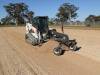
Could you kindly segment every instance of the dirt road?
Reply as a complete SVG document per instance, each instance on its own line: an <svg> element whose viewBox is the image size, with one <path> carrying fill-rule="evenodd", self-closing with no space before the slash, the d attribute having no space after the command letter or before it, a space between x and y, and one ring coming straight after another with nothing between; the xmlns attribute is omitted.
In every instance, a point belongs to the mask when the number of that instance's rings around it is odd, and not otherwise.
<svg viewBox="0 0 100 75"><path fill-rule="evenodd" d="M25 30L24 27L5 27L3 28L4 27L0 28L0 75L100 75L100 30L79 30L69 29L65 29L65 33L67 33L70 37L71 38L76 38L78 42L79 45L82 46L81 50L76 52L68 51L66 51L64 55L60 56L55 56L52 51L56 44L56 42L50 41L44 44L43 46L39 47L34 47L31 45L26 43L24 39L24 34Z"/></svg>

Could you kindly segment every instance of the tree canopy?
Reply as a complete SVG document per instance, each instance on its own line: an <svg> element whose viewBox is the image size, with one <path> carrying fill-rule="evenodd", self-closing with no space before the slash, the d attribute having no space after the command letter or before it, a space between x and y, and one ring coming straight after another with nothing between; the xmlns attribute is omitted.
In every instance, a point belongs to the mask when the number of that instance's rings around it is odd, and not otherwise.
<svg viewBox="0 0 100 75"><path fill-rule="evenodd" d="M85 19L85 22L88 27L89 26L94 24L98 21L100 21L100 16L90 15Z"/></svg>
<svg viewBox="0 0 100 75"><path fill-rule="evenodd" d="M29 13L28 6L24 3L10 3L4 6L4 7L6 11L7 12L9 17L11 17L15 22L17 26L19 23L24 23L23 14L25 14ZM31 11L31 13L34 13L34 12ZM32 15L33 15L34 14L32 14Z"/></svg>
<svg viewBox="0 0 100 75"><path fill-rule="evenodd" d="M69 20L70 22L71 19L76 17L77 15L76 11L78 10L78 6L77 8L75 5L68 3L64 3L58 8L58 12L57 15L56 15L59 20L61 21L62 25L62 33L63 31L63 24L64 22Z"/></svg>

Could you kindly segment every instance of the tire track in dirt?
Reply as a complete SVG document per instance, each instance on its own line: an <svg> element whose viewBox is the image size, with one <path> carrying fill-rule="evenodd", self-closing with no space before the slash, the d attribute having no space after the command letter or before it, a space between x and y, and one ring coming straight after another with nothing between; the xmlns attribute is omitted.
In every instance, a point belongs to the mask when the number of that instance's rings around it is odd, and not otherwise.
<svg viewBox="0 0 100 75"><path fill-rule="evenodd" d="M12 47L12 48L15 48L13 49L14 52L19 55L15 55L15 56L19 56L19 57L22 60L21 63L23 63L26 66L26 68L28 68L28 70L30 70L30 72L32 72L33 75L47 75L48 74L40 69L40 67L35 62L33 66L33 61L28 58L27 58L27 56L24 55L24 52L21 52L22 49L26 49L26 48L21 48L20 46L15 45L17 43L14 40L19 41L19 38L15 39L14 38L16 37L16 35L13 35L11 36L11 34L16 33L15 31L6 31L6 29L3 29L3 32L5 32L5 35L8 36L9 39L6 38L7 41L7 40L11 48ZM13 43L15 43L14 45ZM26 61L26 59L28 60ZM11 60L12 62L13 60ZM40 70L38 70L39 68ZM14 32L12 33L12 32ZM12 36L14 36L12 37ZM31 63L32 62L32 64ZM12 41L11 41L12 40ZM25 40L24 40L25 41ZM11 58L12 59L12 58Z"/></svg>
<svg viewBox="0 0 100 75"><path fill-rule="evenodd" d="M4 75L42 75L44 74L40 73L40 71L37 73L36 74L34 70L35 68L34 66L34 69L24 60L20 54L20 53L17 52L17 50L18 48L12 46L14 45L10 43L11 39L7 39L6 37L8 37L9 38L5 31L6 30L2 30L1 34L3 37L2 36L3 39L2 38L3 41L1 42L5 43L5 47L10 47L7 49L3 48L5 49L3 50L0 49L0 53L1 51L0 55L0 59L2 63L2 65L4 68L4 70L3 70L6 74ZM5 32L5 35L2 35L2 32ZM4 38L6 40L3 40Z"/></svg>
<svg viewBox="0 0 100 75"><path fill-rule="evenodd" d="M0 61L0 75L4 75L3 67Z"/></svg>
<svg viewBox="0 0 100 75"><path fill-rule="evenodd" d="M9 29L4 29L4 33L5 31L7 36L8 36L7 40L10 41L11 46L17 50L14 50L18 52L14 52L19 56L21 61L23 61L23 62L28 64L29 65L25 66L25 64L23 64L26 68L27 67L30 65L30 67L32 67L33 71L34 69L36 73L42 75L42 74L45 75L45 74L52 75L100 75L100 63L97 62L90 59L77 54L72 52L66 52L63 56L57 57L59 56L54 56L51 51L48 51L53 48L49 48L53 46L54 46L54 42L50 41L42 46L42 47L38 48L40 47L33 47L29 44L26 44L24 38L23 40L24 36L24 33L19 31L21 29L19 28L7 28ZM41 73L38 73L38 71L41 71ZM18 33L17 31L18 29ZM94 69L95 67L95 71ZM13 44L14 43L16 44ZM37 65L39 66L36 66Z"/></svg>
<svg viewBox="0 0 100 75"><path fill-rule="evenodd" d="M1 56L0 56L0 59L3 65L3 66L5 69L3 70L4 71L6 70L7 73L6 73L7 75L15 75L18 74L18 75L33 75L34 74L34 75L38 75L34 73L31 74L31 73L24 73L25 72L25 65L23 65L23 62L21 61L20 57L18 56L19 54L16 53L16 52L14 52L14 50L17 50L12 47L9 42L4 35L2 35L3 37L2 38L4 38L2 40L5 39L3 42L5 43L5 47L7 47L7 46L10 48L2 50L0 52L2 52ZM23 74L22 71L24 71ZM6 65L8 65L6 66ZM26 68L28 68L26 67ZM27 72L27 70L26 71ZM1 33L2 34L2 33ZM7 67L7 68L6 67Z"/></svg>

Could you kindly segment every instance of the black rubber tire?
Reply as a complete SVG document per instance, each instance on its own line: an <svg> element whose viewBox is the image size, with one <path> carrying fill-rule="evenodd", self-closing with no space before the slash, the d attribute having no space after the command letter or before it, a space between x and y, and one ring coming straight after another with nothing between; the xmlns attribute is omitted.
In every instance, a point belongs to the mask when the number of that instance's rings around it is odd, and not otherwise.
<svg viewBox="0 0 100 75"><path fill-rule="evenodd" d="M34 39L34 41L27 36L27 34L25 34L25 41L28 43L34 45L32 46L36 46L38 43L38 39Z"/></svg>
<svg viewBox="0 0 100 75"><path fill-rule="evenodd" d="M59 56L63 54L63 49L58 47L57 47L53 49L53 53L58 56Z"/></svg>
<svg viewBox="0 0 100 75"><path fill-rule="evenodd" d="M25 40L28 44L28 37L26 33L25 36Z"/></svg>
<svg viewBox="0 0 100 75"><path fill-rule="evenodd" d="M29 38L28 37L26 33L25 35L25 39Z"/></svg>
<svg viewBox="0 0 100 75"><path fill-rule="evenodd" d="M73 47L73 51L77 51L77 47L76 45Z"/></svg>
<svg viewBox="0 0 100 75"><path fill-rule="evenodd" d="M57 30L55 29L53 29L51 30L57 32Z"/></svg>
<svg viewBox="0 0 100 75"><path fill-rule="evenodd" d="M69 49L73 51L76 51L77 50L77 46L75 44L72 48L70 45Z"/></svg>

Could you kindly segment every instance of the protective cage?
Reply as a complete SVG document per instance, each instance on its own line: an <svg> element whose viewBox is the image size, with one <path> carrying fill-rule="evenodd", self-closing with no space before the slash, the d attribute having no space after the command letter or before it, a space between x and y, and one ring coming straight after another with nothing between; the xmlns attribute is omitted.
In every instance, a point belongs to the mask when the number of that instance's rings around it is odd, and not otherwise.
<svg viewBox="0 0 100 75"><path fill-rule="evenodd" d="M48 16L38 16L34 18L34 23L35 27L39 30L41 34L43 33L47 33L49 31L48 22Z"/></svg>

